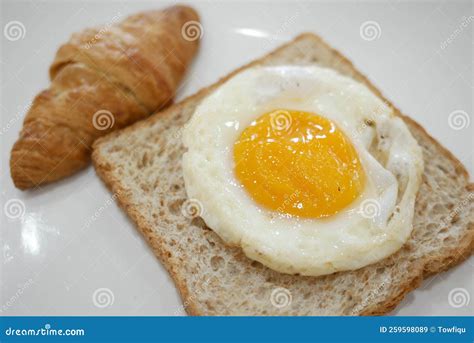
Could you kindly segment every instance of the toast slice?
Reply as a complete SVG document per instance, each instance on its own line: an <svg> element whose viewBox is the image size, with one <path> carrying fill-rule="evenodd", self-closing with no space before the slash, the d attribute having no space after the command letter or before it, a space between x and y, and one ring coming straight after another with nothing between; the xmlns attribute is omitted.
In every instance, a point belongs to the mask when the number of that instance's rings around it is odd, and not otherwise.
<svg viewBox="0 0 474 343"><path fill-rule="evenodd" d="M207 88L160 113L123 130L100 139L94 144L93 161L98 174L117 197L119 203L132 219L149 243L154 252L170 273L180 292L185 310L192 315L381 315L395 308L408 292L419 286L425 277L445 270L461 262L472 254L474 246L474 185L469 183L469 175L463 166L453 155L427 134L421 126L393 108L405 121L422 148L425 162L425 173L416 204L413 233L408 242L395 254L377 263L355 271L341 272L323 277L307 277L281 274L247 258L239 249L226 246L214 232L209 229L199 217L192 219L183 216L181 208L186 198L181 166L181 157L184 151L180 137L183 125L190 117L200 101L233 75L246 68L257 65L300 64L318 64L332 68L365 84L376 94L393 107L369 81L343 56L314 34L303 34L266 56L239 69Z"/></svg>

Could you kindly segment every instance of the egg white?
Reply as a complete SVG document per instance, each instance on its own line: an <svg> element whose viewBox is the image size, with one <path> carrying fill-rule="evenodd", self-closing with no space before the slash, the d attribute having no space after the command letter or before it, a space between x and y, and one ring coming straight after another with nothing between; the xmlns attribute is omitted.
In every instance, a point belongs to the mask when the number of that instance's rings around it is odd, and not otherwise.
<svg viewBox="0 0 474 343"><path fill-rule="evenodd" d="M360 268L384 258L398 250L408 239L412 229L415 196L419 187L423 165L421 149L401 119L393 115L392 110L365 86L332 70L313 65L309 66L290 66L256 67L239 73L202 101L183 131L183 142L187 149L182 162L187 197L199 200L205 209L202 216L207 225L228 244L240 246L247 256L279 272L314 276ZM352 204L336 215L321 219L303 219L268 210L258 205L240 184L234 175L233 145L245 128L259 116L276 109L290 109L316 113L333 121L345 132L356 149L367 177L365 190Z"/></svg>

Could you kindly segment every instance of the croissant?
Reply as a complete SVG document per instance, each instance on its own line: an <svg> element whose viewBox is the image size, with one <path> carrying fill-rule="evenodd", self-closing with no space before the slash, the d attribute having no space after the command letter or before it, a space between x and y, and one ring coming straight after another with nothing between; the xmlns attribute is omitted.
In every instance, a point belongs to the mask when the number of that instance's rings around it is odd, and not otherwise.
<svg viewBox="0 0 474 343"><path fill-rule="evenodd" d="M95 139L112 131L126 126L149 115L170 103L186 70L197 50L202 30L197 13L192 8L184 6L175 6L159 11L149 11L130 16L122 21L99 28L88 29L73 35L68 42L60 47L50 68L51 87L38 94L25 118L20 136L12 148L10 166L12 178L17 188L28 189L66 177L87 166L90 161L91 147Z"/></svg>

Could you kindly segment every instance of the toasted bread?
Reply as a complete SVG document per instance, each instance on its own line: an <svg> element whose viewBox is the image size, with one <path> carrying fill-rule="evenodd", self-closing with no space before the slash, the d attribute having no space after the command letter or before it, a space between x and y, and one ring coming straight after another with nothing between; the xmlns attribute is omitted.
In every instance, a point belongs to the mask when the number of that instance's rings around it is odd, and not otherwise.
<svg viewBox="0 0 474 343"><path fill-rule="evenodd" d="M116 196L119 203L132 219L145 237L156 255L170 273L181 294L185 310L192 315L382 315L394 309L407 293L420 285L424 278L443 271L459 263L472 254L474 246L474 185L469 182L469 175L461 163L414 121L403 115L343 56L314 34L303 34L268 55L245 66L170 108L132 126L99 139L94 145L93 160L97 173ZM417 197L412 236L398 252L379 262L354 271L341 272L323 277L309 277L281 274L245 257L240 249L228 247L199 217L193 219L182 215L181 208L186 198L181 166L181 159L184 149L180 137L182 128L202 99L219 87L225 81L243 69L258 65L296 64L301 65L314 63L332 68L365 84L377 95L393 107L396 114L402 117L423 150L425 169L423 181ZM285 303L275 303L275 297L281 290Z"/></svg>

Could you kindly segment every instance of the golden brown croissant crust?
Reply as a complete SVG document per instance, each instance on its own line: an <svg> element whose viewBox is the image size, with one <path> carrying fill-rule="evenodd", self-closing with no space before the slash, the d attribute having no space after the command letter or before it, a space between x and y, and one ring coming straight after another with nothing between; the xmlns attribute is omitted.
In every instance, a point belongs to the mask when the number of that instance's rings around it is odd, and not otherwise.
<svg viewBox="0 0 474 343"><path fill-rule="evenodd" d="M51 87L38 94L25 118L22 131L11 152L10 169L15 186L21 189L27 189L63 178L88 165L90 158L91 146L95 139L109 132L128 125L147 116L170 103L187 67L197 51L199 36L187 36L185 31L186 25L192 24L199 30L197 13L191 8L184 6L175 6L159 11L149 11L130 16L121 22L102 28L87 29L72 35L70 41L60 47L50 68Z"/></svg>

